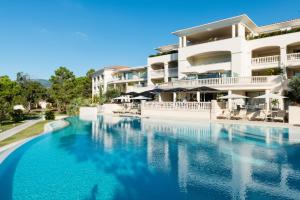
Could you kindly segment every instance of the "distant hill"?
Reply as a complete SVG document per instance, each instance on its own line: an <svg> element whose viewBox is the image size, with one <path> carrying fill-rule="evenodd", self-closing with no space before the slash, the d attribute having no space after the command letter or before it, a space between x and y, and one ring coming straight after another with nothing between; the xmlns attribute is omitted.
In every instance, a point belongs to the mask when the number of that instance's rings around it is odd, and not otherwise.
<svg viewBox="0 0 300 200"><path fill-rule="evenodd" d="M32 80L37 82L44 86L44 87L49 88L51 87L51 84L48 80L44 79L32 79Z"/></svg>

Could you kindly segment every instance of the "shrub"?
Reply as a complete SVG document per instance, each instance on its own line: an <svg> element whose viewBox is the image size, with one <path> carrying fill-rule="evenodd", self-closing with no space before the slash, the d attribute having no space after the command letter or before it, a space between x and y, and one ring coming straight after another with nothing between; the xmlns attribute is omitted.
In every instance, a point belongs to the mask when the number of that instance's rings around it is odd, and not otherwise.
<svg viewBox="0 0 300 200"><path fill-rule="evenodd" d="M53 111L51 110L47 111L45 113L45 119L48 120L54 120L55 119L55 115Z"/></svg>
<svg viewBox="0 0 300 200"><path fill-rule="evenodd" d="M112 99L120 96L121 94L120 90L118 89L108 89L105 94L106 100L106 102L111 102Z"/></svg>
<svg viewBox="0 0 300 200"><path fill-rule="evenodd" d="M289 83L288 86L289 88L288 95L291 101L296 102L298 105L300 102L300 77L293 77Z"/></svg>
<svg viewBox="0 0 300 200"><path fill-rule="evenodd" d="M18 122L24 120L24 115L23 111L18 109L19 110L13 110L11 114L12 119L14 122Z"/></svg>

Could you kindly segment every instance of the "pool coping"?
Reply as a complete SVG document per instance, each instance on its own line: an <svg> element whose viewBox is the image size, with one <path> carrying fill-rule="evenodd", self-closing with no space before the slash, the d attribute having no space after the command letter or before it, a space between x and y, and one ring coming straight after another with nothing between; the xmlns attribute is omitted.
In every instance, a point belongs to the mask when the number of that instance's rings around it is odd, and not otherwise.
<svg viewBox="0 0 300 200"><path fill-rule="evenodd" d="M0 166L4 160L13 152L24 144L36 138L46 134L52 133L52 132L66 127L70 125L70 123L64 119L68 117L69 116L65 116L53 121L48 123L44 125L44 131L41 133L35 136L30 137L4 146L2 147L0 147ZM54 123L58 123L58 122L62 125L59 126L54 128L50 125Z"/></svg>

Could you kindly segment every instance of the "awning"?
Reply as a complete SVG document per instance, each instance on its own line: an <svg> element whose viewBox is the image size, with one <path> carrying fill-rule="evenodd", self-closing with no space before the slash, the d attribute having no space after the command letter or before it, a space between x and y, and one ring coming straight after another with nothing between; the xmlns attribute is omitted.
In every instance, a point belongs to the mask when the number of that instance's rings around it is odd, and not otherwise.
<svg viewBox="0 0 300 200"><path fill-rule="evenodd" d="M272 93L268 93L260 96L255 97L255 98L260 99L280 99L287 98L287 97Z"/></svg>
<svg viewBox="0 0 300 200"><path fill-rule="evenodd" d="M203 87L198 87L187 90L190 91L194 91L203 92L210 93L216 92L220 91L214 88L212 88L205 86L201 86Z"/></svg>
<svg viewBox="0 0 300 200"><path fill-rule="evenodd" d="M139 96L131 98L133 100L149 100L153 99L148 97L142 96Z"/></svg>
<svg viewBox="0 0 300 200"><path fill-rule="evenodd" d="M220 99L242 99L249 98L249 97L241 95L235 94L228 94L230 95L226 95L219 98Z"/></svg>

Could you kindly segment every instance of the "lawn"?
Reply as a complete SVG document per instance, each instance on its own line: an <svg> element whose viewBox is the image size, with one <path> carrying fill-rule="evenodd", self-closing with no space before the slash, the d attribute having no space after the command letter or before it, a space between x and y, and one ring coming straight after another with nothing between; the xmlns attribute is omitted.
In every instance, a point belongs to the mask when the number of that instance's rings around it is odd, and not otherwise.
<svg viewBox="0 0 300 200"><path fill-rule="evenodd" d="M10 129L22 124L23 123L25 122L18 122L6 121L8 122L3 122L0 127L0 135L2 131L3 132Z"/></svg>
<svg viewBox="0 0 300 200"><path fill-rule="evenodd" d="M4 146L11 143L24 139L40 134L44 131L44 125L51 121L46 120L44 121L38 122L38 123L30 127L29 127L22 131L0 142L0 147Z"/></svg>

